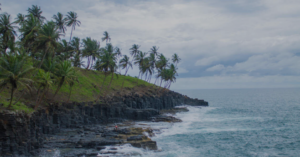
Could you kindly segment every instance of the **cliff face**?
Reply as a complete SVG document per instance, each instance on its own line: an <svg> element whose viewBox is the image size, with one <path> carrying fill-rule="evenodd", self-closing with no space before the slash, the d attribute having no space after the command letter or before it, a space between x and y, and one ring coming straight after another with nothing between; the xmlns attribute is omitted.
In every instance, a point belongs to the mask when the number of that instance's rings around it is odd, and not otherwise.
<svg viewBox="0 0 300 157"><path fill-rule="evenodd" d="M185 104L189 105L204 106L208 106L208 103L202 100L192 99L175 92L170 91L162 95L148 95L140 96L138 95L112 98L110 101L105 104L96 104L92 102L88 103L73 103L51 104L47 110L41 110L30 115L11 113L0 113L0 155L7 156L31 156L37 154L38 148L42 148L46 135L58 133L63 128L73 128L80 127L84 125L99 124L104 124L116 122L120 122L126 119L131 120L149 120L151 117L159 114L159 110L166 109L170 109L176 106Z"/></svg>

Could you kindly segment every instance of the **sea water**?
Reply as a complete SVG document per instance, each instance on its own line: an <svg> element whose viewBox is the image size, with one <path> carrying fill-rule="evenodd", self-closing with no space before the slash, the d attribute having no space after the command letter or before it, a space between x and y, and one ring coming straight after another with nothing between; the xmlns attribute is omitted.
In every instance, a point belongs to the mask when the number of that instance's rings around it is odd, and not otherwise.
<svg viewBox="0 0 300 157"><path fill-rule="evenodd" d="M158 147L163 151L155 153L153 156L169 157L177 157L220 156L224 157L243 156L255 157L282 156L300 156L300 88L293 89L224 89L202 90L181 90L177 92L196 98L203 99L209 102L209 107L188 107L189 112L178 113L176 116L184 121L181 123L176 123L168 129L164 129L162 133L157 135L153 140L157 141Z"/></svg>
<svg viewBox="0 0 300 157"><path fill-rule="evenodd" d="M189 112L176 113L175 117L182 119L182 123L169 123L163 122L159 123L151 122L140 122L136 123L137 127L146 127L151 126L157 134L152 139L156 141L159 149L158 151L146 150L133 147L129 144L118 146L118 154L101 154L106 156L132 156L155 157L217 157L238 157L242 156L257 157L295 156L296 157L300 156L300 88L292 89L223 89L201 90L180 90L176 91L191 97L201 99L209 102L209 107L198 107L188 106ZM112 147L117 148L115 146L108 146L107 151Z"/></svg>

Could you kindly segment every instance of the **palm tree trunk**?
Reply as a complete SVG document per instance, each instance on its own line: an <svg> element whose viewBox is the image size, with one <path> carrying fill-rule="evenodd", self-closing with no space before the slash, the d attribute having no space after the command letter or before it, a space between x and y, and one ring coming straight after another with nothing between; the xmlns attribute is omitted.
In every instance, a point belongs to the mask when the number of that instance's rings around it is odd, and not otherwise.
<svg viewBox="0 0 300 157"><path fill-rule="evenodd" d="M70 91L69 96L67 102L69 102L72 90L72 87L70 87Z"/></svg>
<svg viewBox="0 0 300 157"><path fill-rule="evenodd" d="M111 81L110 82L108 88L109 89L111 85L114 75L114 73L112 73Z"/></svg>
<svg viewBox="0 0 300 157"><path fill-rule="evenodd" d="M25 89L24 88L21 94L21 95L13 105L15 105L20 99L24 94L25 93Z"/></svg>
<svg viewBox="0 0 300 157"><path fill-rule="evenodd" d="M72 26L70 38L69 43L71 42L72 34L73 30L73 26Z"/></svg>
<svg viewBox="0 0 300 157"><path fill-rule="evenodd" d="M105 73L105 77L103 81L103 82L99 91L99 93L101 93L101 91L104 85L107 75ZM99 96L96 101L98 101L100 99L101 95L99 94Z"/></svg>
<svg viewBox="0 0 300 157"><path fill-rule="evenodd" d="M48 49L47 49L44 54L40 64L39 66L39 70L41 68L42 64L47 53Z"/></svg>
<svg viewBox="0 0 300 157"><path fill-rule="evenodd" d="M161 79L160 88L163 80L163 79Z"/></svg>
<svg viewBox="0 0 300 157"><path fill-rule="evenodd" d="M125 75L123 76L125 76L122 84L121 90L122 92L123 87L126 77L126 75L128 71L129 67L126 69Z"/></svg>
<svg viewBox="0 0 300 157"><path fill-rule="evenodd" d="M8 107L9 109L11 107L13 99L14 92L14 88L12 86L11 94L11 98L10 103Z"/></svg>
<svg viewBox="0 0 300 157"><path fill-rule="evenodd" d="M39 87L36 101L36 104L34 108L36 109L38 105L40 92L40 87ZM41 99L41 98L40 97L40 99Z"/></svg>
<svg viewBox="0 0 300 157"><path fill-rule="evenodd" d="M61 81L59 82L58 87L52 99L54 99L54 98L62 86L64 82L64 79L66 78L62 77Z"/></svg>
<svg viewBox="0 0 300 157"><path fill-rule="evenodd" d="M90 64L90 57L88 57L87 65L86 69L88 69Z"/></svg>
<svg viewBox="0 0 300 157"><path fill-rule="evenodd" d="M140 72L137 79L137 84L138 86L138 82L141 72Z"/></svg>
<svg viewBox="0 0 300 157"><path fill-rule="evenodd" d="M61 87L60 85L59 85L52 99L54 99Z"/></svg>
<svg viewBox="0 0 300 157"><path fill-rule="evenodd" d="M93 58L91 56L91 64L90 69L92 69L93 63Z"/></svg>
<svg viewBox="0 0 300 157"><path fill-rule="evenodd" d="M36 105L34 109L35 110L37 110L38 107L44 97L46 92L49 90L47 88L47 91L44 87L44 91L40 99Z"/></svg>

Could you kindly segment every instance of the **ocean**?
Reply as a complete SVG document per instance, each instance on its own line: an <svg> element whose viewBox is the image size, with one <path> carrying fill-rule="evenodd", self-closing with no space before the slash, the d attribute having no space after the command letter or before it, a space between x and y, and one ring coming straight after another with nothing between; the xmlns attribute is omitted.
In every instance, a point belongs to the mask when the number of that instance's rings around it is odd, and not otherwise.
<svg viewBox="0 0 300 157"><path fill-rule="evenodd" d="M137 127L145 126L146 127L151 126L156 132L156 136L151 138L157 142L159 150L157 151L146 150L133 147L129 144L118 146L118 154L104 155L115 156L170 157L278 157L300 157L300 88L282 89L217 89L195 90L177 90L177 92L187 95L193 98L203 99L209 102L209 107L198 107L188 106L189 112L176 113L175 117L179 118L184 122L176 123L172 123L162 122L158 123L152 122L136 122ZM107 147L106 151L116 146Z"/></svg>
<svg viewBox="0 0 300 157"><path fill-rule="evenodd" d="M197 157L220 156L225 157L246 156L253 157L300 156L300 88L292 89L224 89L190 90L178 90L178 92L189 96L195 98L203 99L209 102L209 107L188 107L189 112L178 113L176 117L183 119L183 123L176 123L156 136L153 140L157 141L158 147L163 151L152 154L148 156L172 157Z"/></svg>

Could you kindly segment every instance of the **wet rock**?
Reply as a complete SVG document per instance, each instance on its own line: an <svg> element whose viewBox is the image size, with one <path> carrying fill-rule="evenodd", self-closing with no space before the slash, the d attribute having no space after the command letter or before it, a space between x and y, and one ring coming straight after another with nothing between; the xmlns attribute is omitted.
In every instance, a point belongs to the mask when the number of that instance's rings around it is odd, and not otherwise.
<svg viewBox="0 0 300 157"><path fill-rule="evenodd" d="M142 140L144 140L142 139L146 137L142 135L138 135L136 136L132 136L127 138L127 141L135 141Z"/></svg>

